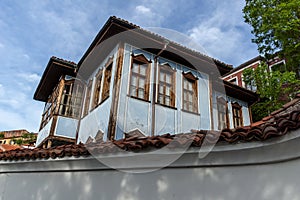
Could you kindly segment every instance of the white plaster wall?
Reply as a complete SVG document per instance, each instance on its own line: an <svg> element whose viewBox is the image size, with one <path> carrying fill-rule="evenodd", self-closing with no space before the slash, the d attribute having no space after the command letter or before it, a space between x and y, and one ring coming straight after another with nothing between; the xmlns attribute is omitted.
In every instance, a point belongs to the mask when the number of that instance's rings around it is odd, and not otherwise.
<svg viewBox="0 0 300 200"><path fill-rule="evenodd" d="M27 161L0 161L0 200L12 200L25 199L32 200L67 199L90 200L98 199L109 200L151 200L155 199L190 200L213 200L217 199L224 200L286 200L300 200L299 186L300 182L300 148L299 144L300 140L299 131L293 131L284 136L268 140L264 142L252 142L233 144L222 144L215 146L211 152L204 158L199 158L198 153L200 149L196 148L183 153L172 150L162 152L154 157L146 153L136 153L106 156L120 166L139 173L128 173L112 169L93 158L70 158ZM179 159L163 168L146 173L142 170L148 171L152 163L157 163L179 153L182 155ZM142 167L138 168L132 167L134 162L140 163ZM140 162L148 157L149 163Z"/></svg>
<svg viewBox="0 0 300 200"><path fill-rule="evenodd" d="M283 200L287 199L300 200L299 186L300 182L299 133L296 131L279 138L275 138L264 142L241 143L232 145L228 144L216 146L208 156L202 159L198 157L197 149L193 149L183 154L178 160L164 168L145 173L149 168L131 168L131 170L140 173L128 173L112 169L102 164L96 159L88 159L68 158L52 160L44 160L9 162L0 161L0 199L7 200L27 199L31 200L67 199L90 200L98 199L109 200L151 200L155 199L178 200L213 200L217 199L224 200ZM111 156L120 166L127 167L126 160L130 163L150 155L133 153L131 155L117 156ZM169 151L170 155L161 153L155 160L150 158L153 162L169 158L175 151ZM140 155L135 160L133 156Z"/></svg>
<svg viewBox="0 0 300 200"><path fill-rule="evenodd" d="M21 199L36 200L72 199L85 200L151 200L155 199L178 200L212 200L216 199L225 200L258 200L262 199L267 200L285 200L289 199L300 200L299 187L300 182L299 167L299 160L270 166L265 165L261 166L229 167L175 169L165 169L151 173L141 174L128 174L112 170L95 172L39 173L17 174L0 174L1 194L1 199L17 200Z"/></svg>

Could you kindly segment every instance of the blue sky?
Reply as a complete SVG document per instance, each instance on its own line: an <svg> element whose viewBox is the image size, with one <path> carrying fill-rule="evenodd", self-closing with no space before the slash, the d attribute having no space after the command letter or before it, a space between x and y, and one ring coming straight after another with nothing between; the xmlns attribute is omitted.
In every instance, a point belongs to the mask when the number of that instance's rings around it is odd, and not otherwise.
<svg viewBox="0 0 300 200"><path fill-rule="evenodd" d="M229 64L236 66L258 55L256 44L251 43L252 36L250 32L251 28L242 19L242 9L244 5L244 0L197 0L193 1L179 0L175 1L171 0L138 0L127 1L105 0L97 1L71 0L49 1L31 0L25 1L11 0L9 1L0 1L0 80L0 130L22 129L37 132L39 126L44 103L33 100L33 94L49 59L53 55L71 61L78 62L94 38L109 16L114 15L134 23L144 28L151 27L160 27L175 30L191 37L204 48L209 55Z"/></svg>

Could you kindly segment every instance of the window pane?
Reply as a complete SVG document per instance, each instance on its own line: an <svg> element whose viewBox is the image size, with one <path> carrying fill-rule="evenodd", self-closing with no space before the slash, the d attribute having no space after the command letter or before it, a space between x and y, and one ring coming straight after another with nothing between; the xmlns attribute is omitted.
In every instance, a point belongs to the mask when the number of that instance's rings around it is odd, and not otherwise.
<svg viewBox="0 0 300 200"><path fill-rule="evenodd" d="M164 83L164 79L165 75L161 70L160 77L160 81L163 81Z"/></svg>
<svg viewBox="0 0 300 200"><path fill-rule="evenodd" d="M137 63L133 63L132 70L133 72L138 73L139 73L139 65Z"/></svg>
<svg viewBox="0 0 300 200"><path fill-rule="evenodd" d="M167 97L166 95L165 100L165 105L170 106L170 97Z"/></svg>
<svg viewBox="0 0 300 200"><path fill-rule="evenodd" d="M138 98L142 98L143 100L144 96L144 89L140 88L138 90Z"/></svg>
<svg viewBox="0 0 300 200"><path fill-rule="evenodd" d="M187 84L187 80L184 78L183 84L184 83L183 85L184 89L188 89Z"/></svg>
<svg viewBox="0 0 300 200"><path fill-rule="evenodd" d="M191 92L189 92L188 95L188 99L191 103L193 100L193 96Z"/></svg>
<svg viewBox="0 0 300 200"><path fill-rule="evenodd" d="M188 102L184 101L184 110L188 110L187 103Z"/></svg>
<svg viewBox="0 0 300 200"><path fill-rule="evenodd" d="M162 94L163 94L164 88L164 86L163 85L159 85L159 93Z"/></svg>
<svg viewBox="0 0 300 200"><path fill-rule="evenodd" d="M147 65L140 65L140 74L144 76L146 76L146 73Z"/></svg>
<svg viewBox="0 0 300 200"><path fill-rule="evenodd" d="M166 93L164 93L168 96L172 95L171 94L170 87L168 86L166 86Z"/></svg>
<svg viewBox="0 0 300 200"><path fill-rule="evenodd" d="M160 95L158 97L158 103L163 103L163 97L164 96Z"/></svg>
<svg viewBox="0 0 300 200"><path fill-rule="evenodd" d="M193 93L193 88L192 85L193 85L189 80L188 82L188 90L192 91Z"/></svg>
<svg viewBox="0 0 300 200"><path fill-rule="evenodd" d="M130 91L130 96L137 96L136 89L136 87L132 85L131 84Z"/></svg>
<svg viewBox="0 0 300 200"><path fill-rule="evenodd" d="M139 82L139 88L145 88L145 79L140 77Z"/></svg>
<svg viewBox="0 0 300 200"><path fill-rule="evenodd" d="M171 84L171 75L167 73L166 74L166 83Z"/></svg>

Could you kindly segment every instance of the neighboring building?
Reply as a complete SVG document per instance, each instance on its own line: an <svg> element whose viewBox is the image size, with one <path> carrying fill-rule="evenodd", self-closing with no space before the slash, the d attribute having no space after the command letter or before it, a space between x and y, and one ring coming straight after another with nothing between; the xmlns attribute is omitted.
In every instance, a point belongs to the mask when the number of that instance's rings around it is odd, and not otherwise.
<svg viewBox="0 0 300 200"><path fill-rule="evenodd" d="M255 83L253 82L247 85L243 80L243 72L245 69L252 68L254 69L258 67L260 63L264 62L268 65L268 69L271 71L277 71L277 70L282 72L286 70L286 63L285 59L281 58L276 54L275 54L273 58L269 59L267 59L261 56L258 56L249 60L235 68L230 71L222 76L223 80L225 80L237 85L241 87L243 87L249 90L256 92L257 89Z"/></svg>
<svg viewBox="0 0 300 200"><path fill-rule="evenodd" d="M21 140L25 139L22 137L27 134L31 134L26 130L12 130L8 131L0 131L0 144L8 144L12 145L17 143L16 142L17 140Z"/></svg>
<svg viewBox="0 0 300 200"><path fill-rule="evenodd" d="M218 130L251 125L251 120L249 106L257 100L257 94L226 81L222 81L219 77L232 70L232 66L189 49L143 29L124 20L114 17L110 17L76 66L75 63L52 57L49 62L34 95L34 99L46 102L36 146L50 147L65 143L84 143L97 140L117 140L129 135L136 135L153 136L168 133L172 134L189 132L193 129L200 130Z"/></svg>

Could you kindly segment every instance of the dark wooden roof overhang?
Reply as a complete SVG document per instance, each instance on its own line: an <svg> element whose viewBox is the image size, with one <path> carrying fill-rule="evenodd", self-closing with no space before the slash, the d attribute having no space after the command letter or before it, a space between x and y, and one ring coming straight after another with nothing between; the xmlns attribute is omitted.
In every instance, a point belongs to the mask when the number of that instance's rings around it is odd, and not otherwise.
<svg viewBox="0 0 300 200"><path fill-rule="evenodd" d="M67 75L75 77L76 73L75 71L76 67L76 63L75 63L61 59L55 57L51 57L44 72L37 88L34 94L34 99L37 100L45 102L48 100L49 95L51 95L53 90L58 83L62 75Z"/></svg>
<svg viewBox="0 0 300 200"><path fill-rule="evenodd" d="M151 32L143 29L138 26L121 19L111 16L99 32L81 59L78 63L78 67L81 77L86 78L92 73L107 56L118 43L122 42L126 42L132 45L157 55L165 45L168 42L167 48L160 54L160 56L191 68L211 75L214 74L220 76L232 70L232 66L210 57L171 41L168 41L168 39Z"/></svg>
<svg viewBox="0 0 300 200"><path fill-rule="evenodd" d="M218 79L220 80L214 81L213 82L213 89L219 92L226 94L226 95L243 101L247 102L249 106L250 106L259 100L259 95L254 92L251 91L234 84L224 80Z"/></svg>

